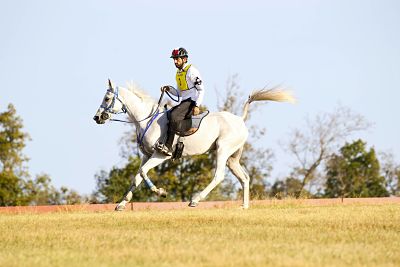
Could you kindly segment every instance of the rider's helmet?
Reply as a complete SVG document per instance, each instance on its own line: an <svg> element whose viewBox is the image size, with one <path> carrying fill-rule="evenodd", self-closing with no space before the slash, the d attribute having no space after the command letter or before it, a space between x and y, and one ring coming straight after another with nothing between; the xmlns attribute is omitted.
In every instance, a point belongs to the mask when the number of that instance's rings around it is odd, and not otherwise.
<svg viewBox="0 0 400 267"><path fill-rule="evenodd" d="M173 49L172 54L171 52L171 56L170 58L187 57L188 57L188 54L186 49L182 47L178 48Z"/></svg>

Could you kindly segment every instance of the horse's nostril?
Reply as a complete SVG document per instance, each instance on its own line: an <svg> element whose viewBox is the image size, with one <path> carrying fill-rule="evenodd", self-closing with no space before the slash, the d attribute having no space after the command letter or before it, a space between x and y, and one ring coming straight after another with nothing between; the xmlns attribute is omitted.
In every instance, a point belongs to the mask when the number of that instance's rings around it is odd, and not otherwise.
<svg viewBox="0 0 400 267"><path fill-rule="evenodd" d="M107 113L102 113L101 115L101 119L106 120L110 118L110 115Z"/></svg>

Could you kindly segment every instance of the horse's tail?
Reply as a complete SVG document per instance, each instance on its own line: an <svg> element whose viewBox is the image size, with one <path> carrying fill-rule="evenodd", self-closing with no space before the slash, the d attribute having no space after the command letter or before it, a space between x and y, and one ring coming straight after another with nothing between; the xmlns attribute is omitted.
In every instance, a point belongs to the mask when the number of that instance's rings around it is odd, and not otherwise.
<svg viewBox="0 0 400 267"><path fill-rule="evenodd" d="M279 86L275 86L274 88L268 89L255 90L250 94L248 99L245 103L242 117L244 121L247 119L248 111L250 103L254 102L255 101L269 101L286 102L295 103L296 99L292 96L291 92L283 89Z"/></svg>

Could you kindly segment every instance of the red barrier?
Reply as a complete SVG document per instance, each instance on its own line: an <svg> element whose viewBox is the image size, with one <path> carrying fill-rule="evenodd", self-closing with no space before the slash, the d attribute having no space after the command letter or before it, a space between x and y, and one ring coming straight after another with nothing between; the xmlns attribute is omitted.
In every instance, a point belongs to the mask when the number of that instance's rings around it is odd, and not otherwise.
<svg viewBox="0 0 400 267"><path fill-rule="evenodd" d="M384 204L395 203L400 204L400 197L389 197L385 198L346 198L342 199L338 198L334 199L284 199L280 200L276 199L260 200L251 201L251 205L271 205L296 204L313 206L336 205L363 204ZM81 211L98 212L113 211L116 205L117 204L80 204L78 205L60 205L38 206L24 206L4 207L0 207L0 213L37 213L60 212L77 212ZM188 208L188 202L133 202L127 205L125 211L154 210L167 210L190 209L200 209L221 208L240 207L242 201L205 201L199 203L199 206L195 208Z"/></svg>

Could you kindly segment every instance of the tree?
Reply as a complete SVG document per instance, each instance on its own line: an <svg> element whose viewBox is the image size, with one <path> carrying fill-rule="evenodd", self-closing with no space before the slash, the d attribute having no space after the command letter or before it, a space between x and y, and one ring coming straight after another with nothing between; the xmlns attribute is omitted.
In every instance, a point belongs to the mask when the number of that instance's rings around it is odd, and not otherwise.
<svg viewBox="0 0 400 267"><path fill-rule="evenodd" d="M28 134L22 131L23 126L22 119L16 114L16 110L12 104L8 104L8 109L4 112L0 113L0 191L0 206L19 205L24 204L23 191L22 192L23 178L28 176L23 164L29 159L21 152L30 138Z"/></svg>
<svg viewBox="0 0 400 267"><path fill-rule="evenodd" d="M394 155L391 153L382 153L381 157L382 167L382 173L385 178L386 186L387 189L390 195L396 196L400 196L400 164L395 163L394 159Z"/></svg>
<svg viewBox="0 0 400 267"><path fill-rule="evenodd" d="M60 194L55 187L51 185L51 178L47 174L38 175L35 179L28 179L24 182L23 186L25 202L30 205L51 205L60 204Z"/></svg>
<svg viewBox="0 0 400 267"><path fill-rule="evenodd" d="M299 129L294 129L291 134L289 141L286 147L290 154L294 157L296 162L290 177L298 179L301 183L301 189L297 196L300 196L307 185L311 188L315 182L323 184L323 180L321 174L321 168L343 142L355 133L369 128L370 124L365 120L363 116L353 112L348 108L340 106L331 113L326 113L318 114L314 120L306 119L306 127Z"/></svg>
<svg viewBox="0 0 400 267"><path fill-rule="evenodd" d="M63 204L70 205L79 204L83 202L84 197L83 197L76 191L72 189L70 189L64 186L63 185L60 189L60 203Z"/></svg>
<svg viewBox="0 0 400 267"><path fill-rule="evenodd" d="M35 179L31 179L27 168L23 164L29 160L22 152L26 145L26 142L30 140L30 136L22 130L23 126L22 119L16 114L16 110L12 104L8 104L8 110L0 114L0 202L0 206L31 205L59 204L72 203L80 203L81 196L76 191L63 188L59 191L51 185L51 178L46 174L38 175Z"/></svg>
<svg viewBox="0 0 400 267"><path fill-rule="evenodd" d="M327 177L325 191L325 196L330 197L377 197L388 196L388 192L385 188L385 182L384 177L380 175L380 165L373 148L366 152L366 143L359 139L350 144L346 143L340 150L340 154L332 156L327 165Z"/></svg>
<svg viewBox="0 0 400 267"><path fill-rule="evenodd" d="M45 174L37 175L35 179L26 179L23 183L22 187L24 198L24 203L31 205L53 205L74 204L78 204L82 202L82 197L74 190L72 190L64 186L59 189L61 190L56 189L51 183L51 179L49 175Z"/></svg>
<svg viewBox="0 0 400 267"><path fill-rule="evenodd" d="M0 206L10 206L21 205L25 204L23 196L22 187L22 180L12 173L10 172L1 172L0 175Z"/></svg>
<svg viewBox="0 0 400 267"><path fill-rule="evenodd" d="M300 193L302 190L302 186L301 182L297 179L291 177L287 177L284 181L278 180L272 185L270 192L270 196L278 198L278 199L288 197L297 197ZM307 191L307 196L311 195Z"/></svg>
<svg viewBox="0 0 400 267"><path fill-rule="evenodd" d="M23 126L22 119L16 114L16 110L12 104L8 104L8 110L0 114L0 164L2 172L6 172L13 173L18 176L22 176L26 175L24 168L23 163L29 159L24 155L23 155L22 151L26 145L26 141L31 140L28 134L22 131Z"/></svg>

